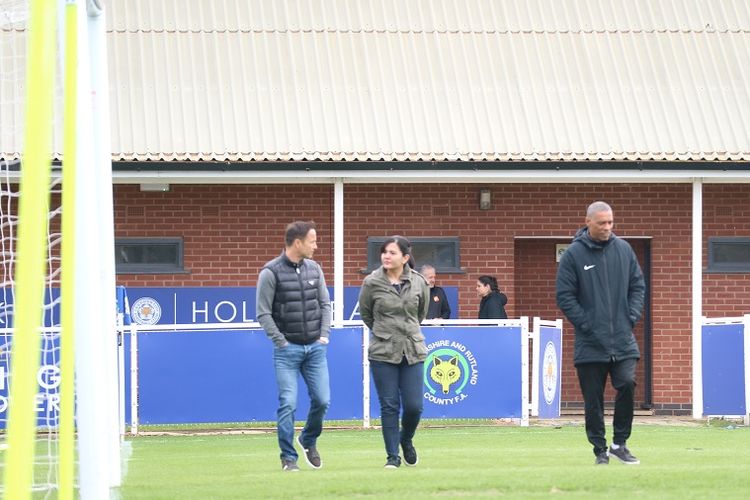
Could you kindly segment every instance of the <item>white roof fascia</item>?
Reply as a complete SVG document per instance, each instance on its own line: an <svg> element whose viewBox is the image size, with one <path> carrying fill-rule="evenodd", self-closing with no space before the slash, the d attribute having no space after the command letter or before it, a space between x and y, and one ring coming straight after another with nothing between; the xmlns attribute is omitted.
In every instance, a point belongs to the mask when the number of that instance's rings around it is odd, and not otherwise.
<svg viewBox="0 0 750 500"><path fill-rule="evenodd" d="M113 171L114 184L127 184L157 182L180 184L330 184L339 179L348 184L414 183L594 183L689 183L699 179L706 183L750 183L750 171L745 170L731 171L703 170L650 170L646 171L628 170L518 170L456 170L452 171L434 170L376 170L368 171L348 170L283 171L236 171L219 173L215 171Z"/></svg>

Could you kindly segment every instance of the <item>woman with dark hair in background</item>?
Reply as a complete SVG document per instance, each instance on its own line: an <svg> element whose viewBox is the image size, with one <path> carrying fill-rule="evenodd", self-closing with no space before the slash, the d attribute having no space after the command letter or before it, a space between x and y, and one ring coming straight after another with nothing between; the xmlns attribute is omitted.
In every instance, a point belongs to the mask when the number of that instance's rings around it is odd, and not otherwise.
<svg viewBox="0 0 750 500"><path fill-rule="evenodd" d="M364 279L359 298L360 316L371 332L368 356L381 408L382 431L387 457L385 468L394 469L400 467L399 443L403 452L404 463L409 466L417 466L418 458L412 441L423 410L423 365L428 353L419 324L425 319L429 304L429 286L421 275L412 269L410 241L400 236L392 236L385 240L380 249L382 266L374 271ZM399 430L399 415L402 407L403 413Z"/></svg>
<svg viewBox="0 0 750 500"><path fill-rule="evenodd" d="M478 319L507 319L507 314L504 307L508 301L507 296L500 292L496 278L492 276L484 275L477 279L476 289L481 298Z"/></svg>

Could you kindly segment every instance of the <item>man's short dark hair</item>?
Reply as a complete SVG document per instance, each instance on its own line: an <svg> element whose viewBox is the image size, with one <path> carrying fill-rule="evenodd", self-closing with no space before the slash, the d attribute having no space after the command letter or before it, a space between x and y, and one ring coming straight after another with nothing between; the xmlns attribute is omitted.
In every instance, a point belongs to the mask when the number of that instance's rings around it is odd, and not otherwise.
<svg viewBox="0 0 750 500"><path fill-rule="evenodd" d="M291 223L286 227L285 238L286 247L291 247L296 239L304 240L309 232L314 229L316 229L315 221L296 221Z"/></svg>

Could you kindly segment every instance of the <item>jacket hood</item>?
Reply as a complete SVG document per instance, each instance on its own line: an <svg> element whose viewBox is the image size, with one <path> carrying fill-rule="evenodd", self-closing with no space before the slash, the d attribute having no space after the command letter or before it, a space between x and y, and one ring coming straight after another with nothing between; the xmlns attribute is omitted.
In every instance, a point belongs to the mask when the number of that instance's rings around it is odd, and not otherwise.
<svg viewBox="0 0 750 500"><path fill-rule="evenodd" d="M591 238L587 227L583 226L578 230L573 238L572 243L579 242L587 246L588 248L593 249L602 248L602 245L600 245L595 241ZM609 238L608 243L618 238L614 233L611 233L610 240Z"/></svg>

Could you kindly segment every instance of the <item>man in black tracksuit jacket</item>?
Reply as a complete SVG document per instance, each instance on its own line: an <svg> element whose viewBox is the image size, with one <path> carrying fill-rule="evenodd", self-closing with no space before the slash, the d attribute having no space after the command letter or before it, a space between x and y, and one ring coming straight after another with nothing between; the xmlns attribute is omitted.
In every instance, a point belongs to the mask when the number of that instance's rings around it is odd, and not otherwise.
<svg viewBox="0 0 750 500"><path fill-rule="evenodd" d="M586 227L580 229L560 260L556 283L556 298L558 306L575 328L574 359L585 404L585 423L588 440L593 446L597 464L607 464L611 455L628 464L640 463L624 445L631 434L635 380L635 369L640 353L632 331L635 324L641 317L645 291L645 282L634 252L629 244L612 233L613 216L611 207L603 202L594 202L587 208ZM608 454L604 422L604 390L608 373L617 392L613 425L613 442Z"/></svg>

